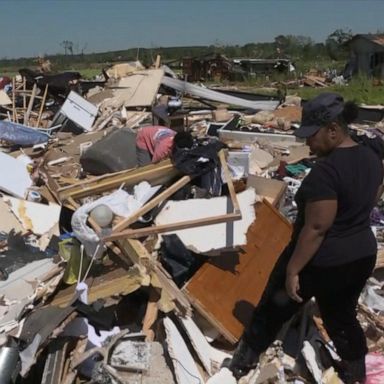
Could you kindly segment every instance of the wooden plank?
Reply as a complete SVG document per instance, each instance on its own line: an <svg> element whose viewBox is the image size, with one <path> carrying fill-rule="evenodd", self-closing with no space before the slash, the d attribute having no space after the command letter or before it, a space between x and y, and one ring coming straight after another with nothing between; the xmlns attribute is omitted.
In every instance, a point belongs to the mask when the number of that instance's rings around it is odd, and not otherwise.
<svg viewBox="0 0 384 384"><path fill-rule="evenodd" d="M133 263L147 267L149 267L153 260L152 260L151 256L148 252L144 246L140 241L132 239L122 239L116 242L118 246L122 252L128 259L124 259L126 262L130 260Z"/></svg>
<svg viewBox="0 0 384 384"><path fill-rule="evenodd" d="M26 79L27 78L23 77L23 109L26 109Z"/></svg>
<svg viewBox="0 0 384 384"><path fill-rule="evenodd" d="M217 257L202 266L186 285L184 289L192 304L228 341L235 343L241 335L245 324L249 321L254 307L260 299L270 274L276 261L289 241L291 234L291 224L270 204L266 200L256 205L256 219L247 231L247 244L243 246L241 251Z"/></svg>
<svg viewBox="0 0 384 384"><path fill-rule="evenodd" d="M131 224L135 222L143 215L160 204L162 202L171 196L177 191L187 184L191 181L191 176L184 176L164 191L152 199L138 210L134 214L129 217L122 220L112 228L112 234L117 233L125 229Z"/></svg>
<svg viewBox="0 0 384 384"><path fill-rule="evenodd" d="M147 181L152 185L166 184L181 173L172 165L171 160L166 160L159 163L124 171L93 178L89 180L80 182L70 186L59 188L57 192L59 197L62 202L71 197L76 199L88 196L94 194L98 194L121 187L121 185L132 186L137 184L142 181Z"/></svg>
<svg viewBox="0 0 384 384"><path fill-rule="evenodd" d="M168 273L161 265L160 263L153 259L142 243L139 240L127 239L118 243L122 249L122 253L128 255L131 261L140 265L144 265L152 276L151 280L151 284L155 287L164 289L175 303L179 312L183 314L191 314L191 306L189 301L185 294L177 287L172 278Z"/></svg>
<svg viewBox="0 0 384 384"><path fill-rule="evenodd" d="M39 127L40 122L44 108L47 95L48 89L48 85L46 85L42 100L41 99L41 103L40 107L36 124L36 127Z"/></svg>
<svg viewBox="0 0 384 384"><path fill-rule="evenodd" d="M176 286L171 277L163 268L159 263L154 260L141 242L137 240L129 239L122 239L117 242L118 248L117 250L112 242L107 242L107 246L111 248L122 261L130 267L133 263L141 267L145 267L147 272L155 275L161 286L175 302L176 306L180 313L190 315L192 311L189 301L183 292ZM108 289L112 289L115 285L119 288L119 283L123 286L129 282L123 278L121 283L119 279L113 278L113 284L105 288L102 286L99 287L100 283L97 283L97 289L91 293L95 296L109 293ZM72 300L74 291L72 291L65 297L58 301L56 305L64 305ZM92 220L90 219L90 225L96 232L100 232L100 227ZM80 207L71 197L69 199L75 208ZM154 279L152 276L151 282L153 286ZM132 281L133 285L136 281ZM87 284L90 285L87 280Z"/></svg>
<svg viewBox="0 0 384 384"><path fill-rule="evenodd" d="M16 116L15 99L16 98L15 91L15 78L12 78L12 118L13 122L18 122L17 115Z"/></svg>
<svg viewBox="0 0 384 384"><path fill-rule="evenodd" d="M140 288L144 276L139 273L139 269L135 268L126 270L128 269L114 265L103 269L103 271L99 273L99 276L93 277L88 277L85 281L89 288L88 299L89 305L99 299L121 294L128 294ZM71 303L75 294L75 285L72 285L58 292L50 304L56 306L65 307Z"/></svg>
<svg viewBox="0 0 384 384"><path fill-rule="evenodd" d="M33 106L34 101L35 99L37 88L36 84L34 84L33 87L31 96L29 101L27 110L24 116L24 125L29 125L29 119Z"/></svg>
<svg viewBox="0 0 384 384"><path fill-rule="evenodd" d="M114 90L114 100L117 100L119 105L123 105L126 107L147 107L152 105L155 99L163 78L164 72L162 69L149 69L151 70L138 71L128 76L121 78L117 86Z"/></svg>
<svg viewBox="0 0 384 384"><path fill-rule="evenodd" d="M229 169L225 158L225 154L223 150L222 149L219 153L219 157L225 177L225 181L227 182L228 188L233 206L233 212L236 213L241 213L239 205L234 187Z"/></svg>
<svg viewBox="0 0 384 384"><path fill-rule="evenodd" d="M126 227L134 222L145 213L156 206L183 186L187 184L192 179L188 176L185 176L176 183L154 199L151 200L147 205L143 207L131 217L124 220L113 228L112 234L105 238L104 241L112 241L127 238L138 238L152 234L165 233L171 231L215 224L232 221L241 220L241 212L237 197L225 157L224 151L220 151L219 156L228 186L233 209L233 213L200 219L162 225L153 226L134 230L130 229L119 232L118 231Z"/></svg>
<svg viewBox="0 0 384 384"><path fill-rule="evenodd" d="M157 55L155 65L155 69L159 69L161 64L161 56L159 55Z"/></svg>
<svg viewBox="0 0 384 384"><path fill-rule="evenodd" d="M138 238L146 236L153 234L158 234L173 231L203 226L239 220L242 218L241 213L229 213L231 214L221 215L195 220L191 220L182 222L163 225L152 226L138 229L130 229L120 232L114 233L102 239L105 241L113 241L118 240L124 238Z"/></svg>
<svg viewBox="0 0 384 384"><path fill-rule="evenodd" d="M54 343L50 343L48 347L48 352L45 363L42 377L41 384L60 384L62 379L65 365L65 363L67 360L67 356L70 340L67 338L58 338Z"/></svg>

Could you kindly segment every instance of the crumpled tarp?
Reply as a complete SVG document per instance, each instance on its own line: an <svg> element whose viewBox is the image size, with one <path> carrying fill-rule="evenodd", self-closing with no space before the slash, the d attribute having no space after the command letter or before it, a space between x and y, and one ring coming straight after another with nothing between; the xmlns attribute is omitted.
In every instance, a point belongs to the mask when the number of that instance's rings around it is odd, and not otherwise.
<svg viewBox="0 0 384 384"><path fill-rule="evenodd" d="M0 120L0 140L3 140L11 144L23 146L30 146L38 144L47 142L49 138L48 135L35 129L19 124L8 121Z"/></svg>

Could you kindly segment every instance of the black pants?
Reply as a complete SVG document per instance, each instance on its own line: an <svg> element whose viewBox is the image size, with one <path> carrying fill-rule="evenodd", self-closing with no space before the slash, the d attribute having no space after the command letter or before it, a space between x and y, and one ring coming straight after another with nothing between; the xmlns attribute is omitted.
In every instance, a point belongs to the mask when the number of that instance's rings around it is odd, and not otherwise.
<svg viewBox="0 0 384 384"><path fill-rule="evenodd" d="M271 274L267 285L259 304L254 310L251 322L244 334L244 339L256 353L263 353L275 339L283 324L296 314L300 307L311 298L315 297L326 329L335 346L340 357L344 360L353 360L361 358L367 353L367 348L365 336L356 316L356 308L359 296L373 270L376 260L376 255L366 257L344 265L329 267L306 267L300 274L300 295L303 299L303 303L298 303L289 298L285 290L286 267L293 251L289 246L281 255Z"/></svg>

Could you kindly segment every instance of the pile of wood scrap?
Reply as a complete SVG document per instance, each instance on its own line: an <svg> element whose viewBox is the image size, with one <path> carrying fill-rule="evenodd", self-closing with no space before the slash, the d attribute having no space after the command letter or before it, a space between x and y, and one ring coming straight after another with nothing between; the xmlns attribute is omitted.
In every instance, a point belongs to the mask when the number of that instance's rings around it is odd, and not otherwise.
<svg viewBox="0 0 384 384"><path fill-rule="evenodd" d="M292 134L301 118L301 99L291 98L278 108L279 100L258 100L256 95L237 92L235 96L179 80L165 67L161 67L159 56L153 68L146 69L139 63L119 64L109 70L108 81L95 82L96 88L88 93L69 91L60 100L55 98L55 111L49 109L50 83L39 95L38 84L15 80L5 95L1 95L1 140L0 165L4 171L0 183L0 382L57 384L81 382L104 383L237 383L225 363L231 356L260 299L274 265L289 241L297 212L293 197L314 162L307 147ZM330 346L315 305L311 302L297 318L285 327L287 332L266 351L258 368L240 382L253 383L284 381L337 383L338 379L333 369L327 369L317 348L319 341ZM178 118L178 130L191 132L195 146L203 150L192 165L214 163L200 174L185 171L170 153L170 158L140 167L136 161L136 131L155 124L170 124ZM370 282L361 298L359 313L369 340L372 367L383 354L382 260L379 256L374 282ZM384 231L377 222L376 236L384 245ZM215 149L209 157L205 151L210 145ZM162 105L163 120L155 109Z"/></svg>

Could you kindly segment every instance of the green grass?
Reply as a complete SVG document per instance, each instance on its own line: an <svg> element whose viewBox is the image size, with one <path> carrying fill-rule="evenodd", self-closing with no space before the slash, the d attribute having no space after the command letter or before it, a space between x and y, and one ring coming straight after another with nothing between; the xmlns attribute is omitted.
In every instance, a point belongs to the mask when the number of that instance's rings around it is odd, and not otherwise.
<svg viewBox="0 0 384 384"><path fill-rule="evenodd" d="M384 86L380 85L373 85L372 80L365 77L356 77L346 85L335 85L324 88L317 88L305 87L294 89L289 89L287 94L293 95L297 95L305 99L309 99L323 92L336 92L342 95L345 100L349 100L357 102L359 104L369 104L373 105L378 104L384 104Z"/></svg>

